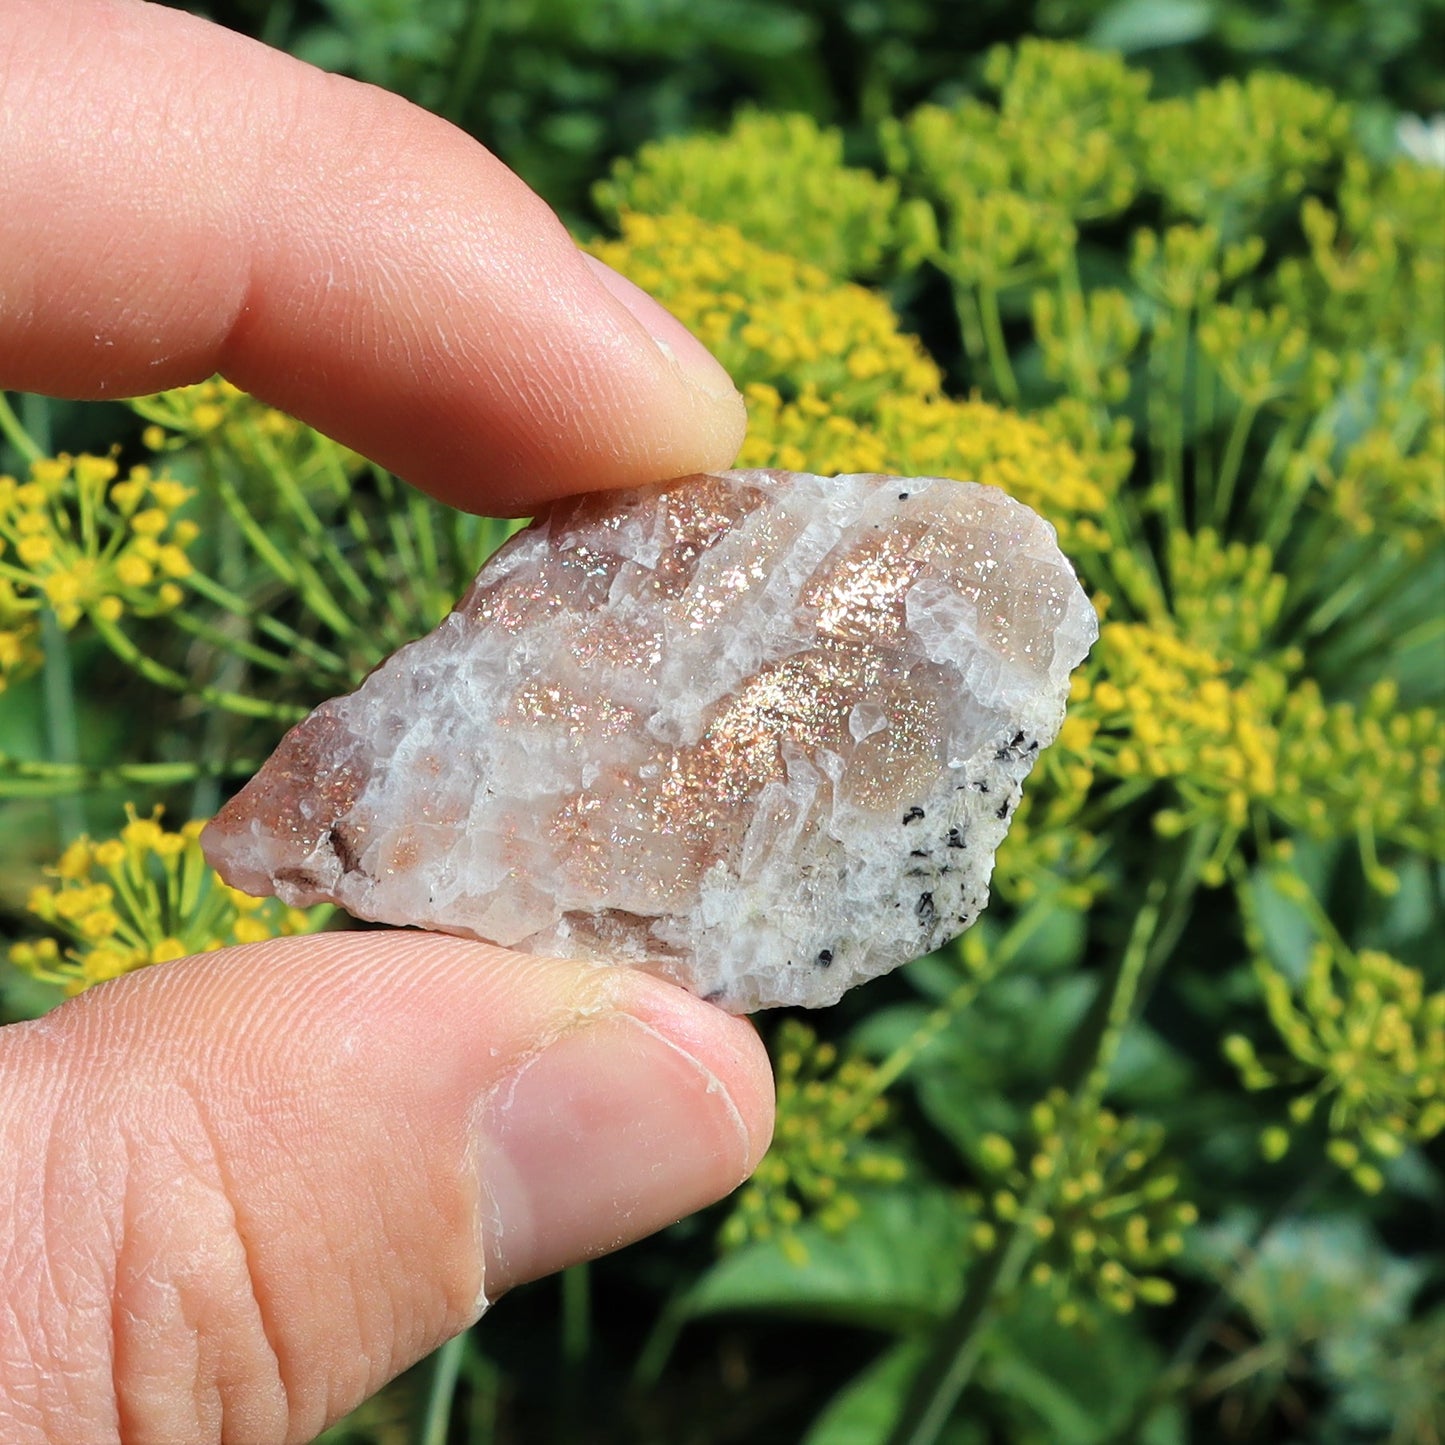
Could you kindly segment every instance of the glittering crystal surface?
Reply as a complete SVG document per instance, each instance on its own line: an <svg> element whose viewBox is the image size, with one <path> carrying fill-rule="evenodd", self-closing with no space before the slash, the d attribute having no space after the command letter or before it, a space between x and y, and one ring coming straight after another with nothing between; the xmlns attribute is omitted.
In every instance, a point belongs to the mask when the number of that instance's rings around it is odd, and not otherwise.
<svg viewBox="0 0 1445 1445"><path fill-rule="evenodd" d="M325 703L287 735L271 760L206 830L209 858L235 886L303 905L331 899L359 917L460 933L528 951L642 963L733 1009L834 1003L847 988L929 951L964 930L985 906L993 857L1036 755L1058 732L1071 672L1096 638L1096 619L1046 521L998 490L951 480L752 471L717 474L559 504L501 550L435 633L398 651L351 695Z"/></svg>

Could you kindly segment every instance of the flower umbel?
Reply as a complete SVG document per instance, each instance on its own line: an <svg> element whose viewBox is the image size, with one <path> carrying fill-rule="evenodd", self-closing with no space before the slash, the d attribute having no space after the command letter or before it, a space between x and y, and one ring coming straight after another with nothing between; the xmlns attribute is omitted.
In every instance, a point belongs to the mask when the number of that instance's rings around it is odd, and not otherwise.
<svg viewBox="0 0 1445 1445"><path fill-rule="evenodd" d="M861 1210L852 1186L896 1182L904 1174L903 1160L867 1142L867 1137L888 1115L888 1102L873 1089L875 1067L859 1057L840 1060L833 1044L819 1042L812 1029L791 1019L782 1024L776 1037L777 1121L772 1147L742 1191L722 1230L721 1243L732 1248L752 1239L779 1238L783 1250L800 1263L807 1257L792 1231L805 1217L812 1217L828 1231L841 1231Z"/></svg>
<svg viewBox="0 0 1445 1445"><path fill-rule="evenodd" d="M48 603L63 628L72 628L87 611L111 623L128 613L147 618L175 609L184 597L179 582L193 571L186 550L198 533L195 523L176 515L193 494L188 488L141 465L122 476L113 457L63 455L34 461L24 482L0 475L0 584L9 589L10 610L33 611ZM8 600L0 593L0 619Z"/></svg>
<svg viewBox="0 0 1445 1445"><path fill-rule="evenodd" d="M1377 949L1352 949L1337 935L1300 878L1278 872L1272 878L1282 893L1302 903L1324 934L1310 950L1303 977L1294 981L1264 953L1257 937L1255 969L1270 1020L1288 1055L1262 1057L1249 1037L1236 1033L1225 1040L1224 1051L1249 1090L1288 1087L1298 1090L1288 1104L1289 1127L1274 1124L1263 1131L1260 1144L1267 1158L1278 1159L1291 1147L1291 1131L1322 1117L1328 1129L1327 1156L1368 1193L1378 1192L1385 1182L1378 1163L1396 1158L1411 1144L1426 1144L1445 1130L1445 989L1430 991L1421 972Z"/></svg>
<svg viewBox="0 0 1445 1445"><path fill-rule="evenodd" d="M39 979L60 985L73 996L91 985L147 965L273 937L314 932L325 924L332 911L328 905L302 912L272 899L256 899L224 884L205 861L198 840L205 820L186 822L178 832L162 828L159 807L143 818L128 804L128 821L118 837L94 842L86 836L71 844L48 872L57 882L31 890L28 910L71 942L64 951L53 936L13 944L10 960Z"/></svg>
<svg viewBox="0 0 1445 1445"><path fill-rule="evenodd" d="M1159 1157L1164 1141L1164 1128L1151 1122L1119 1117L1107 1109L1081 1112L1065 1092L1053 1090L1031 1110L1029 1135L1018 1149L1000 1134L985 1135L979 1143L977 1164L989 1180L990 1195L973 1201L981 1217L974 1234L979 1249L993 1248L998 1223L1021 1226L1037 1240L1028 1280L1055 1297L1059 1322L1070 1325L1080 1317L1080 1299L1094 1298L1118 1313L1129 1312L1136 1303L1167 1304L1175 1297L1173 1284L1156 1272L1183 1251L1183 1232L1198 1220L1194 1204L1179 1198L1180 1178Z"/></svg>

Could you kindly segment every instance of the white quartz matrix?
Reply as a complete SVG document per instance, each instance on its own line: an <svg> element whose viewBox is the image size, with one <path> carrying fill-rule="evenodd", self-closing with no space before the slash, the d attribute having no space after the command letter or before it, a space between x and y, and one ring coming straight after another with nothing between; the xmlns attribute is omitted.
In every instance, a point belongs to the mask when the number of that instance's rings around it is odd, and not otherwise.
<svg viewBox="0 0 1445 1445"><path fill-rule="evenodd" d="M932 950L970 926L986 903L992 863L1027 774L1062 722L1070 674L1097 636L1096 618L1047 522L999 490L956 480L735 471L559 503L498 551L436 632L399 650L351 695L326 702L290 732L266 766L206 829L209 859L234 886L303 906L330 899L361 918L441 930L533 952L642 964L733 1010L834 1003L848 988Z"/></svg>

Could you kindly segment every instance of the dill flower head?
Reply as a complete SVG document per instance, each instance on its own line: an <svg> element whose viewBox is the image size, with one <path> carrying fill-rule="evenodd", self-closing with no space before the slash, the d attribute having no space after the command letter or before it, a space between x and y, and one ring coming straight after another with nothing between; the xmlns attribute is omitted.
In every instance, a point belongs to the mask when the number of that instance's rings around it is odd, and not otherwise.
<svg viewBox="0 0 1445 1445"><path fill-rule="evenodd" d="M682 136L644 145L633 158L616 161L610 179L595 186L592 196L601 211L615 223L625 211L659 215L683 212L709 222L730 224L751 241L812 264L837 277L876 275L893 244L898 183L843 164L843 135L803 114L767 114L744 110L725 134Z"/></svg>
<svg viewBox="0 0 1445 1445"><path fill-rule="evenodd" d="M1248 655L1242 648L1267 632L1280 595L1266 555L1256 548L1223 548L1206 533L1171 546L1182 586L1178 603L1194 634L1189 636L1173 618L1154 623L1105 621L1096 649L1074 686L1069 721L1055 749L1061 766L1080 744L1097 779L1130 800L1148 783L1167 784L1172 795L1155 818L1160 831L1173 835L1206 821L1219 833L1219 845L1205 875L1210 884L1224 882L1224 864L1247 826L1268 838L1270 820L1288 832L1357 840L1368 875L1383 890L1393 885L1377 860L1377 845L1385 840L1445 858L1445 818L1441 814L1445 721L1435 708L1400 709L1393 685L1381 683L1361 702L1326 703L1315 681L1297 678L1298 652ZM1209 576L1254 578L1258 591L1211 592Z"/></svg>
<svg viewBox="0 0 1445 1445"><path fill-rule="evenodd" d="M43 655L40 645L40 629L37 616L38 604L33 600L23 600L14 583L0 571L0 692L4 691L9 683L27 675L40 665ZM4 554L0 553L0 565Z"/></svg>
<svg viewBox="0 0 1445 1445"><path fill-rule="evenodd" d="M991 51L985 69L985 83L998 94L996 106L969 97L953 107L922 106L902 121L885 120L880 137L890 168L956 216L980 197L1011 190L1034 206L1035 225L1063 236L1069 222L1100 219L1120 213L1132 202L1138 187L1138 167L1129 143L1150 83L1146 73L1128 68L1117 55L1036 39Z"/></svg>
<svg viewBox="0 0 1445 1445"><path fill-rule="evenodd" d="M224 884L206 863L198 841L205 820L189 822L176 832L161 827L159 807L143 818L127 804L128 822L117 837L95 842L86 836L69 845L49 873L56 882L33 889L28 900L29 911L69 942L64 949L52 935L12 945L10 959L25 971L74 995L93 984L142 967L236 944L316 931L333 912L328 906L305 911L290 908L274 899L256 899Z"/></svg>
<svg viewBox="0 0 1445 1445"><path fill-rule="evenodd" d="M1061 1324L1078 1320L1081 1301L1091 1298L1122 1314L1138 1303L1167 1304L1174 1298L1173 1284L1156 1272L1184 1250L1183 1232L1198 1220L1197 1207L1179 1197L1180 1176L1159 1158L1165 1130L1155 1123L1117 1116L1105 1108L1082 1114L1066 1093L1055 1089L1031 1110L1028 1134L1018 1147L998 1133L983 1136L976 1151L978 1167L989 1183L986 1194L970 1201L980 1216L973 1241L981 1250L993 1247L1000 1224L1017 1225L1036 1240L1030 1283L1054 1296Z"/></svg>
<svg viewBox="0 0 1445 1445"><path fill-rule="evenodd" d="M150 424L143 431L143 441L154 452L167 452L191 445L202 447L213 462L222 462L227 469L243 471L251 481L282 478L305 494L322 489L344 495L349 480L366 464L363 458L284 412L270 406L218 376L196 384L132 400L129 406Z"/></svg>
<svg viewBox="0 0 1445 1445"><path fill-rule="evenodd" d="M122 476L113 457L63 455L34 462L25 481L0 475L0 580L10 588L11 609L50 605L62 627L71 628L87 613L112 623L127 613L146 618L173 610L184 596L179 583L193 571L186 550L197 534L196 523L177 516L193 493L183 485L139 465Z"/></svg>
<svg viewBox="0 0 1445 1445"><path fill-rule="evenodd" d="M1261 1147L1267 1158L1278 1159L1291 1147L1291 1132L1322 1118L1329 1135L1324 1152L1367 1193L1379 1192L1385 1182L1378 1163L1398 1157L1411 1144L1427 1144L1445 1129L1445 989L1429 990L1421 972L1376 949L1352 949L1332 935L1313 944L1302 979L1293 980L1261 953L1256 956L1255 969L1272 1025L1287 1054L1262 1056L1247 1036L1235 1033L1225 1040L1224 1051L1249 1090L1286 1087L1295 1090L1287 1106L1288 1124L1271 1125L1261 1135ZM1303 883L1280 873L1273 881L1289 895L1304 897Z"/></svg>
<svg viewBox="0 0 1445 1445"><path fill-rule="evenodd" d="M875 1067L859 1057L840 1061L834 1045L823 1042L805 1025L789 1018L779 1028L773 1049L777 1079L777 1120L772 1147L739 1195L719 1237L723 1247L735 1247L751 1239L778 1238L783 1251L801 1263L807 1258L793 1231L804 1218L813 1218L826 1230L841 1231L861 1210L853 1189L859 1185L897 1182L905 1172L902 1160L870 1143L866 1137L888 1116L888 1102L874 1089Z"/></svg>
<svg viewBox="0 0 1445 1445"><path fill-rule="evenodd" d="M836 280L822 269L748 241L737 228L682 214L649 216L627 213L621 218L621 239L593 243L592 252L656 297L709 346L740 386L759 383L774 387L788 400L811 388L834 409L850 416L864 415L889 393L936 394L942 382L937 368L916 339L902 332L888 301L876 292Z"/></svg>
<svg viewBox="0 0 1445 1445"><path fill-rule="evenodd" d="M1149 185L1160 193L1175 215L1196 219L1224 217L1234 235L1248 234L1267 210L1295 198L1337 161L1350 136L1351 109L1328 91L1283 74L1260 71L1240 81L1230 78L1187 97L1154 101L1142 109L1137 121L1140 165Z"/></svg>
<svg viewBox="0 0 1445 1445"><path fill-rule="evenodd" d="M1298 454L1299 465L1314 486L1317 507L1340 522L1354 537L1384 537L1399 544L1409 558L1419 558L1445 541L1445 387L1445 347L1429 346L1415 365L1392 358L1374 379L1380 399L1371 422L1350 442L1307 449Z"/></svg>
<svg viewBox="0 0 1445 1445"><path fill-rule="evenodd" d="M1114 481L1107 468L1092 469L1066 440L1044 423L978 400L965 402L937 396L885 395L870 412L858 418L838 411L811 384L787 402L776 387L756 382L744 389L751 423L737 465L835 473L872 472L948 476L998 487L1041 512L1057 526L1065 546L1101 545L1105 537L1099 523L1108 506L1108 485Z"/></svg>

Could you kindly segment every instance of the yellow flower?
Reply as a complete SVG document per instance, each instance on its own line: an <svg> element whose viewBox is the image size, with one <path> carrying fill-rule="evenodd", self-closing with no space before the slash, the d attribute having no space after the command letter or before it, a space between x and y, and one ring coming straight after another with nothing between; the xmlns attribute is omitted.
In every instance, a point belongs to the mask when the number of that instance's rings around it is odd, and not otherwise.
<svg viewBox="0 0 1445 1445"><path fill-rule="evenodd" d="M197 839L204 822L191 822L175 833L162 828L159 809L141 817L128 805L128 819L119 836L94 843L85 838L70 844L50 871L58 886L33 889L28 904L30 912L68 937L70 945L63 954L52 937L20 942L11 949L11 960L24 970L73 994L90 985L135 969L232 944L313 931L323 926L332 911L327 906L303 912L271 899L253 899L223 884L205 862Z"/></svg>
<svg viewBox="0 0 1445 1445"><path fill-rule="evenodd" d="M779 1238L785 1250L801 1264L807 1257L792 1231L807 1216L815 1219L826 1230L841 1231L861 1210L851 1187L861 1184L895 1182L903 1176L902 1160L866 1142L866 1137L887 1117L887 1103L874 1088L874 1066L859 1058L839 1060L835 1046L819 1042L811 1028L788 1019L779 1027L774 1046L777 1076L777 1122L772 1146L751 1180L742 1189L720 1235L723 1247L735 1247L750 1239Z"/></svg>
<svg viewBox="0 0 1445 1445"><path fill-rule="evenodd" d="M1296 1127L1322 1115L1330 1132L1325 1154L1367 1193L1376 1193L1384 1181L1376 1162L1397 1158L1409 1144L1427 1144L1445 1130L1445 989L1428 991L1422 973L1379 950L1349 948L1328 923L1318 903L1297 876L1278 873L1271 878L1284 894L1296 900L1324 935L1312 946L1303 980L1292 980L1268 958L1256 920L1253 889L1241 892L1255 955L1255 970L1273 1028L1288 1054L1281 1058L1262 1057L1249 1037L1236 1033L1225 1040L1224 1051L1249 1090L1283 1087L1305 1090L1291 1097L1287 1115ZM1268 1158L1280 1158L1290 1146L1289 1130L1273 1124L1261 1135L1261 1149Z"/></svg>
<svg viewBox="0 0 1445 1445"><path fill-rule="evenodd" d="M621 217L621 240L594 243L593 253L659 298L714 351L740 386L760 383L796 394L811 391L842 415L864 418L882 398L898 391L933 396L940 387L940 373L917 340L901 331L896 317L883 296L858 286L839 282L821 269L749 241L733 226L706 222L687 215L645 216L629 213ZM861 355L870 359L861 377L850 360Z"/></svg>
<svg viewBox="0 0 1445 1445"><path fill-rule="evenodd" d="M625 211L659 215L685 213L707 221L732 225L751 241L811 263L837 277L876 273L892 243L898 184L842 164L843 136L837 129L822 129L806 114L774 115L743 111L724 136L683 136L644 145L634 158L616 162L610 178L592 192L599 207L614 223Z"/></svg>
<svg viewBox="0 0 1445 1445"><path fill-rule="evenodd" d="M1136 1301L1161 1305L1173 1299L1173 1285L1154 1271L1169 1264L1183 1249L1182 1232L1198 1221L1197 1207L1179 1197L1180 1177L1159 1160L1165 1133L1158 1124L1117 1116L1106 1109L1083 1115L1065 1092L1056 1089L1031 1109L1027 1135L1016 1146L1000 1134L984 1134L973 1152L981 1187L964 1201L983 1218L988 1238L997 1238L997 1227L986 1218L1026 1229L1037 1242L1032 1282L1051 1295L1061 1319L1071 1316L1081 1297L1093 1297L1116 1312L1128 1312Z"/></svg>
<svg viewBox="0 0 1445 1445"><path fill-rule="evenodd" d="M156 561L169 577L185 576L190 570L180 538L194 539L194 532L178 534L175 513L190 497L189 489L174 481L155 478L148 468L138 467L121 479L114 458L84 455L43 458L32 465L27 482L0 486L0 554L9 548L15 559L0 578L0 626L10 629L9 612L28 601L47 601L63 628L73 627L87 611L112 622L127 610L146 617L166 610L177 601L155 588ZM13 661L0 677L19 668Z"/></svg>

